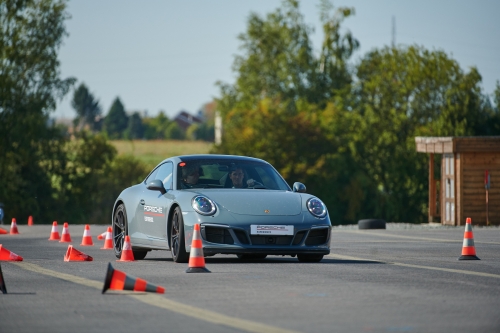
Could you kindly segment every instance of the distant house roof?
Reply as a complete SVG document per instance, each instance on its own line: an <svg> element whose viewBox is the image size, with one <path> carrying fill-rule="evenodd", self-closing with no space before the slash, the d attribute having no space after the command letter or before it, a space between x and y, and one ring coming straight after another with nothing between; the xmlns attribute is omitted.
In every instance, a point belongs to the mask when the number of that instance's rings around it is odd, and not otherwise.
<svg viewBox="0 0 500 333"><path fill-rule="evenodd" d="M187 130L188 127L195 123L202 123L203 121L204 120L197 116L195 116L185 111L181 111L174 119L177 123L183 130Z"/></svg>
<svg viewBox="0 0 500 333"><path fill-rule="evenodd" d="M416 147L417 152L430 153L449 153L472 152L500 152L500 136L477 136L475 137L415 137Z"/></svg>

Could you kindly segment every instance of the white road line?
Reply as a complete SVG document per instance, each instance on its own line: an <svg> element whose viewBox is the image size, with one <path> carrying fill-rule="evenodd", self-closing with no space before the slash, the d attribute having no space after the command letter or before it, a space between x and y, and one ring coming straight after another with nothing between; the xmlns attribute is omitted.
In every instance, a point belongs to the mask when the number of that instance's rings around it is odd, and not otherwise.
<svg viewBox="0 0 500 333"><path fill-rule="evenodd" d="M239 319L196 307L180 303L166 298L158 294L146 293L140 293L140 295L133 293L126 293L125 295L144 303L174 312L218 325L227 326L243 331L254 333L268 332L273 333L300 333L297 331L289 330L243 319ZM104 283L84 278L69 274L59 272L41 267L41 266L24 261L22 262L11 262L21 268L41 274L54 277L74 283L97 289L102 291Z"/></svg>
<svg viewBox="0 0 500 333"><path fill-rule="evenodd" d="M368 259L342 255L330 254L326 256L336 259L344 260L367 261L391 265L405 267L422 269L442 271L446 272L462 274L472 275L485 277L498 278L500 279L500 275L496 274L487 273L470 271L465 270L451 269L446 268L418 265L409 264L379 260Z"/></svg>
<svg viewBox="0 0 500 333"><path fill-rule="evenodd" d="M345 232L350 233L355 233L361 235L365 234L370 235L381 237L391 237L407 239L420 240L435 242L462 243L463 239L458 240L454 240L434 238L419 237L411 236L396 235L387 233L382 233L365 231L353 230L346 230L338 231L334 230L333 233L337 232L341 233ZM488 242L478 241L476 237L475 243L486 244L491 244L500 245L500 242Z"/></svg>

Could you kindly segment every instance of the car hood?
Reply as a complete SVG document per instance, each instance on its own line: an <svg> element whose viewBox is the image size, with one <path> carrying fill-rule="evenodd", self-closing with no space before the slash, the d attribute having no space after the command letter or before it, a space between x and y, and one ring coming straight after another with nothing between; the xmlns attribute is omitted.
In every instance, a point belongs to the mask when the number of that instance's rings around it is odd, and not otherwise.
<svg viewBox="0 0 500 333"><path fill-rule="evenodd" d="M248 189L232 189L227 191L221 190L203 193L233 214L241 215L266 216L284 216L299 215L301 212L301 196L297 193L285 191L256 190Z"/></svg>

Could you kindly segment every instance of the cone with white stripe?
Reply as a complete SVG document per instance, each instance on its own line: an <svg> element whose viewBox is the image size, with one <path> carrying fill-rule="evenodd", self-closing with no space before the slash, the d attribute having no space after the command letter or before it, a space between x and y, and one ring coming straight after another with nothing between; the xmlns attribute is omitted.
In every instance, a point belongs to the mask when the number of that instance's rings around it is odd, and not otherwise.
<svg viewBox="0 0 500 333"><path fill-rule="evenodd" d="M90 231L90 226L87 224L85 227L81 245L84 246L92 246L94 245Z"/></svg>
<svg viewBox="0 0 500 333"><path fill-rule="evenodd" d="M15 218L12 218L11 226L10 230L10 234L19 234L19 233L16 220Z"/></svg>
<svg viewBox="0 0 500 333"><path fill-rule="evenodd" d="M106 238L104 244L104 246L100 248L103 249L112 249L114 248L113 243L112 232L112 228L110 227L108 227L106 234Z"/></svg>
<svg viewBox="0 0 500 333"><path fill-rule="evenodd" d="M68 262L73 261L93 261L93 257L90 256L78 250L71 245L68 245L68 248L66 253L64 257L64 261Z"/></svg>
<svg viewBox="0 0 500 333"><path fill-rule="evenodd" d="M64 242L62 243L68 242L72 242L72 240L69 231L69 227L67 222L65 222L63 226L63 232L62 230L61 240L58 242Z"/></svg>
<svg viewBox="0 0 500 333"><path fill-rule="evenodd" d="M53 241L57 240L61 240L60 239L58 228L58 225L56 221L53 221L52 229L51 230L51 234L49 240Z"/></svg>
<svg viewBox="0 0 500 333"><path fill-rule="evenodd" d="M23 258L20 256L2 246L2 244L0 244L0 261L23 261Z"/></svg>
<svg viewBox="0 0 500 333"><path fill-rule="evenodd" d="M205 263L202 244L200 228L200 224L195 224L194 229L191 248L190 253L189 263L189 267L186 271L186 273L210 273L210 271L205 267Z"/></svg>
<svg viewBox="0 0 500 333"><path fill-rule="evenodd" d="M467 218L466 223L463 242L462 255L457 259L460 260L480 260L476 255L472 228L471 223L471 218Z"/></svg>
<svg viewBox="0 0 500 333"><path fill-rule="evenodd" d="M105 232L104 232L101 234L97 236L98 241L99 240L101 240L105 239L107 232L106 230Z"/></svg>
<svg viewBox="0 0 500 333"><path fill-rule="evenodd" d="M118 260L116 261L135 261L135 260L130 242L130 236L128 235L126 235L124 241L122 250L121 254L121 258Z"/></svg>

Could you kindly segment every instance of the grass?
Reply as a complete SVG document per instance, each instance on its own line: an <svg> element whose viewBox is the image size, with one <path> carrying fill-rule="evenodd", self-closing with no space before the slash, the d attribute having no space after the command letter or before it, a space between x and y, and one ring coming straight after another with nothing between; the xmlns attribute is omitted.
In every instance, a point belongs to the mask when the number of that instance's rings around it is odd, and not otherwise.
<svg viewBox="0 0 500 333"><path fill-rule="evenodd" d="M117 150L119 155L131 155L137 158L143 162L149 167L152 168L164 159L173 156L195 154L207 154L214 143L199 141L187 141L165 140L152 140L148 141L144 140L112 140L111 143Z"/></svg>

